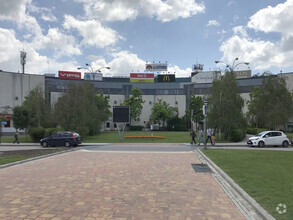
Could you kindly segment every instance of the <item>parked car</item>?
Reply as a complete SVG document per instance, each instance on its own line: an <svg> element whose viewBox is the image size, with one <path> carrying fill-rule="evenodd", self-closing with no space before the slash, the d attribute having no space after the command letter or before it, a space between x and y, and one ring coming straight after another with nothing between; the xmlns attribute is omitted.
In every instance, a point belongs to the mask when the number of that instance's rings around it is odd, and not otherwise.
<svg viewBox="0 0 293 220"><path fill-rule="evenodd" d="M256 146L260 147L269 146L277 146L288 147L290 142L287 136L281 131L266 131L259 133L255 136L248 139L247 144L250 146Z"/></svg>
<svg viewBox="0 0 293 220"><path fill-rule="evenodd" d="M44 147L53 146L66 146L64 147L76 146L79 144L81 144L81 136L77 133L75 132L65 131L63 132L59 132L55 133L48 137L46 137L40 140L40 144Z"/></svg>

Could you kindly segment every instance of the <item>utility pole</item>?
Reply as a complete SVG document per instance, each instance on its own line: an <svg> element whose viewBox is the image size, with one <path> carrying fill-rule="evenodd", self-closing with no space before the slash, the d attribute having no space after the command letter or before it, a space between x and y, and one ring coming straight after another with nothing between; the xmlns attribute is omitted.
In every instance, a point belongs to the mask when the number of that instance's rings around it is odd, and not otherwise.
<svg viewBox="0 0 293 220"><path fill-rule="evenodd" d="M20 51L20 63L22 66L22 72L24 75L25 70L26 58L26 52L22 51Z"/></svg>
<svg viewBox="0 0 293 220"><path fill-rule="evenodd" d="M207 133L206 133L207 131L207 127L206 129L207 125L206 126L207 122L207 101L208 103L207 99L207 95L205 98L204 106L203 106L204 122L204 149L207 149L206 143L206 139Z"/></svg>

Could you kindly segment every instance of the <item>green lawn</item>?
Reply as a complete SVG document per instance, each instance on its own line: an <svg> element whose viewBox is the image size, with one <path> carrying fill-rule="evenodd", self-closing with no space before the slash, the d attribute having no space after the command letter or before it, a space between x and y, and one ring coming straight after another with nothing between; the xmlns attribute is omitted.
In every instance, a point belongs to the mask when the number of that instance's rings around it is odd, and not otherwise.
<svg viewBox="0 0 293 220"><path fill-rule="evenodd" d="M12 163L17 161L26 160L24 159L28 159L31 157L21 156L9 156L7 157L0 157L0 165L2 165Z"/></svg>
<svg viewBox="0 0 293 220"><path fill-rule="evenodd" d="M293 219L293 152L269 151L247 150L212 150L203 150L203 153L209 157L212 160L222 169L241 187L272 215L277 219ZM277 213L276 208L279 203L287 204L287 211L285 214L281 215Z"/></svg>
<svg viewBox="0 0 293 220"><path fill-rule="evenodd" d="M18 137L20 143L32 143L32 140L28 134L27 138L25 135L20 135L19 138ZM13 143L13 142L15 138L12 136L3 136L1 139L1 143Z"/></svg>
<svg viewBox="0 0 293 220"><path fill-rule="evenodd" d="M23 160L44 155L51 154L58 152L64 151L68 150L65 148L58 148L54 149L49 149L31 150L24 150L16 151L2 152L1 156L0 157L0 165L8 164L11 163Z"/></svg>
<svg viewBox="0 0 293 220"><path fill-rule="evenodd" d="M190 143L191 141L190 135L190 131L186 131L182 132L178 131L171 132L173 131L126 131L123 136L164 136L165 138L166 139L144 138L137 138L133 139L125 138L123 140L124 143L178 143ZM119 138L118 131L112 131L110 132L102 132L94 136L89 136L84 139L83 140L84 143L115 143L119 142ZM231 141L224 140L220 142L224 142L229 142ZM198 135L197 133L196 142L198 142ZM217 136L216 138L216 143L220 141L217 141Z"/></svg>

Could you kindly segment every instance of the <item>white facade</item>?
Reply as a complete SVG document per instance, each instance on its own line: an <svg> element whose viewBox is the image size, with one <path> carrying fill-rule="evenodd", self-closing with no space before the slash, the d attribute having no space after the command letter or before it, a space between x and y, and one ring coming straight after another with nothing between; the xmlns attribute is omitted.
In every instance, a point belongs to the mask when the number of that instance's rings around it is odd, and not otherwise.
<svg viewBox="0 0 293 220"><path fill-rule="evenodd" d="M29 95L30 91L37 87L37 86L41 86L45 90L45 77L42 75L23 74L19 73L0 72L0 112L8 115L12 115L12 108L16 106L20 106L24 101L26 96ZM15 132L12 121L9 121L8 124L1 128L4 133L11 132Z"/></svg>

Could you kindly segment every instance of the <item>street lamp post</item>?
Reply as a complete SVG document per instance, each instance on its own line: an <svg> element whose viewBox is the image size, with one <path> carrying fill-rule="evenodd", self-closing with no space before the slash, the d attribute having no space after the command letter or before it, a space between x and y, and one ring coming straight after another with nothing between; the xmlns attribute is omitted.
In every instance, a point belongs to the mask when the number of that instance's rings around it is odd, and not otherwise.
<svg viewBox="0 0 293 220"><path fill-rule="evenodd" d="M93 76L93 81L95 81L95 74L97 73L101 73L101 70L104 69L110 69L110 67L106 66L108 67L102 67L94 71L93 67L89 64L88 63L84 64L89 68L77 67L78 70L85 69L89 70L91 74L92 72Z"/></svg>
<svg viewBox="0 0 293 220"><path fill-rule="evenodd" d="M77 67L78 70L85 69L89 70L91 74L92 72L93 76L93 81L92 79L93 85L93 94L95 94L95 86L94 88L95 74L97 73L101 73L101 70L104 69L110 69L110 68L109 66L105 67L102 67L94 71L93 67L89 64L88 63L84 64L88 67L87 68L79 67ZM94 100L93 98L93 102L94 104Z"/></svg>
<svg viewBox="0 0 293 220"><path fill-rule="evenodd" d="M227 68L229 68L231 72L234 72L234 69L238 66L242 64L249 65L249 63L247 62L242 62L235 64L235 62L240 58L235 58L233 62L232 66L228 64L223 61L215 61L216 64L221 63L225 64Z"/></svg>

